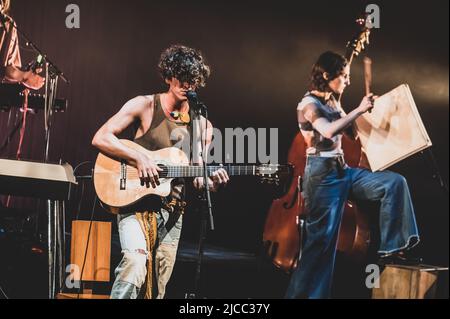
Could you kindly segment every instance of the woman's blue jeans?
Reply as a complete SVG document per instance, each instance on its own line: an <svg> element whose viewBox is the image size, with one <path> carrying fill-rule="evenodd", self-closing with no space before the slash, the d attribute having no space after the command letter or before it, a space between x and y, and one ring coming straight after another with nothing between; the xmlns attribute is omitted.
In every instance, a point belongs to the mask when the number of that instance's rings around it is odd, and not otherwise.
<svg viewBox="0 0 450 319"><path fill-rule="evenodd" d="M345 203L349 197L356 201L361 200L380 201L380 241L379 254L388 254L410 248L419 242L418 230L408 186L405 178L398 174L387 171L374 173L367 170L340 165L337 158L310 156L307 160L303 183L303 195L307 212L306 225L306 239L298 266L291 278L285 298L329 298L335 261L336 249L340 225Z"/></svg>

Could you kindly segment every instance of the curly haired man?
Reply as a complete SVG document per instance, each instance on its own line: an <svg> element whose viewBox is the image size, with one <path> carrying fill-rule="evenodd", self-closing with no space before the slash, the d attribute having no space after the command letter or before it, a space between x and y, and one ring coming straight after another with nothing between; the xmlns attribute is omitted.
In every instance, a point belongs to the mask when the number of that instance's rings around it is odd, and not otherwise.
<svg viewBox="0 0 450 319"><path fill-rule="evenodd" d="M107 121L94 136L92 144L102 152L114 158L120 158L136 168L143 184L153 188L159 185L158 175L161 170L147 155L132 149L121 143L117 135L133 124L137 129L134 141L148 150L153 151L173 146L180 141L171 140L171 135L174 130L188 130L190 124L183 115L189 113L188 91L204 87L210 74L210 69L199 51L182 45L174 45L162 52L158 67L161 75L168 87L168 91L164 93L137 97L127 102L120 111ZM157 243L153 253L148 249L149 233L153 227L143 228L139 213L132 212L118 216L118 226L123 256L122 260L116 270L116 277L111 294L112 299L133 299L139 296L141 288L147 280L147 298L154 297L150 291L153 271L156 279L157 298L162 299L165 294L165 288L172 274L182 227L182 215L179 209L170 209L164 204L159 205L159 197L156 209L152 199L149 209L156 212L157 230ZM176 180L172 185L171 199L161 198L161 203L182 201L184 196L184 180ZM228 183L229 178L225 170L221 169L213 173L208 183L210 189L215 192L219 185ZM201 135L206 141L199 139L198 143L206 142L208 148L212 138L212 124L202 119L201 124ZM202 177L193 180L194 188L200 189L203 185ZM196 165L202 159L194 153L193 158L197 158ZM151 267L154 260L154 268Z"/></svg>

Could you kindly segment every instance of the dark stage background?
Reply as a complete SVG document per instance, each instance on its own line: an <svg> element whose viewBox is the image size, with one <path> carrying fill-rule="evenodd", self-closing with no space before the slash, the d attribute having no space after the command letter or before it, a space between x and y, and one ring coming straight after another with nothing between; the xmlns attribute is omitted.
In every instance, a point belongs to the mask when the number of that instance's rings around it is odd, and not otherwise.
<svg viewBox="0 0 450 319"><path fill-rule="evenodd" d="M223 132L226 127L279 128L279 162L286 161L288 149L297 131L296 105L307 88L310 69L318 55L327 49L344 53L346 44L355 32L354 19L367 6L365 1L317 1L309 3L297 1L154 1L12 0L12 14L21 29L61 68L72 82L70 86L60 83L60 96L69 99L69 111L55 116L51 140L51 161L62 159L74 166L86 161L94 161L97 153L90 144L95 131L128 100L134 96L164 91L165 87L157 72L156 67L161 51L172 44L179 43L198 48L203 52L213 71L207 87L200 92L202 100L209 106L211 122ZM381 29L374 31L368 53L374 62L374 91L381 95L403 83L409 83L426 128L434 144L433 150L444 180L448 182L448 112L448 1L413 2L409 1L375 1L381 7ZM235 178L223 192L214 195L216 231L207 235L209 244L229 249L257 254L260 248L265 217L271 202L270 190L259 185L256 180ZM407 177L413 195L422 242L417 251L429 263L448 266L448 195L433 178L427 155L416 155L391 168ZM44 145L43 114L29 117L23 150L23 159L42 160ZM357 106L363 95L362 59L358 58L353 65L351 86L346 91L344 102L347 106ZM192 242L198 239L199 215L191 208L186 213L182 240ZM72 2L78 4L81 11L81 28L69 30L65 25L65 7ZM89 218L93 197L92 185L87 184L80 212L74 208L69 217ZM7 112L0 115L0 141L5 140ZM96 220L113 220L112 216L97 208L95 216ZM13 157L18 146L15 140L1 157ZM22 54L24 62L34 57L23 47ZM37 205L15 199L17 207ZM89 173L90 165L79 168L79 174Z"/></svg>

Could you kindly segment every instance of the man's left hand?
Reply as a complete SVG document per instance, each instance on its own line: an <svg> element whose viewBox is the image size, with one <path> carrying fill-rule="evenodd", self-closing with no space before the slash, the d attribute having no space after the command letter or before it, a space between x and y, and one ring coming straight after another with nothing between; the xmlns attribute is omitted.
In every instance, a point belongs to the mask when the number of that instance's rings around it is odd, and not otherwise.
<svg viewBox="0 0 450 319"><path fill-rule="evenodd" d="M226 170L222 168L212 173L209 179L208 184L209 187L211 191L217 191L219 187L223 185L227 185L230 179ZM194 180L194 187L199 190L203 189L204 185L203 178L199 177Z"/></svg>

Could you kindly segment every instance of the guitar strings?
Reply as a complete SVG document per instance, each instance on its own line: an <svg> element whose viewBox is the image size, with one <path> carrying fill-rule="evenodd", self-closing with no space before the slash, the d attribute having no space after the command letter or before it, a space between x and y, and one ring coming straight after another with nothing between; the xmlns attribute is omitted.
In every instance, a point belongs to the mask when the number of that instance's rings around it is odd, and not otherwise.
<svg viewBox="0 0 450 319"><path fill-rule="evenodd" d="M203 167L181 166L162 166L163 171L159 172L160 177L195 177L203 175ZM225 169L228 174L235 175L246 175L253 174L256 170L256 166L250 166L235 166L231 167L221 166L209 166L208 171L210 174L219 169ZM133 167L128 166L126 171L127 177L134 178L138 178L138 174L137 169Z"/></svg>

